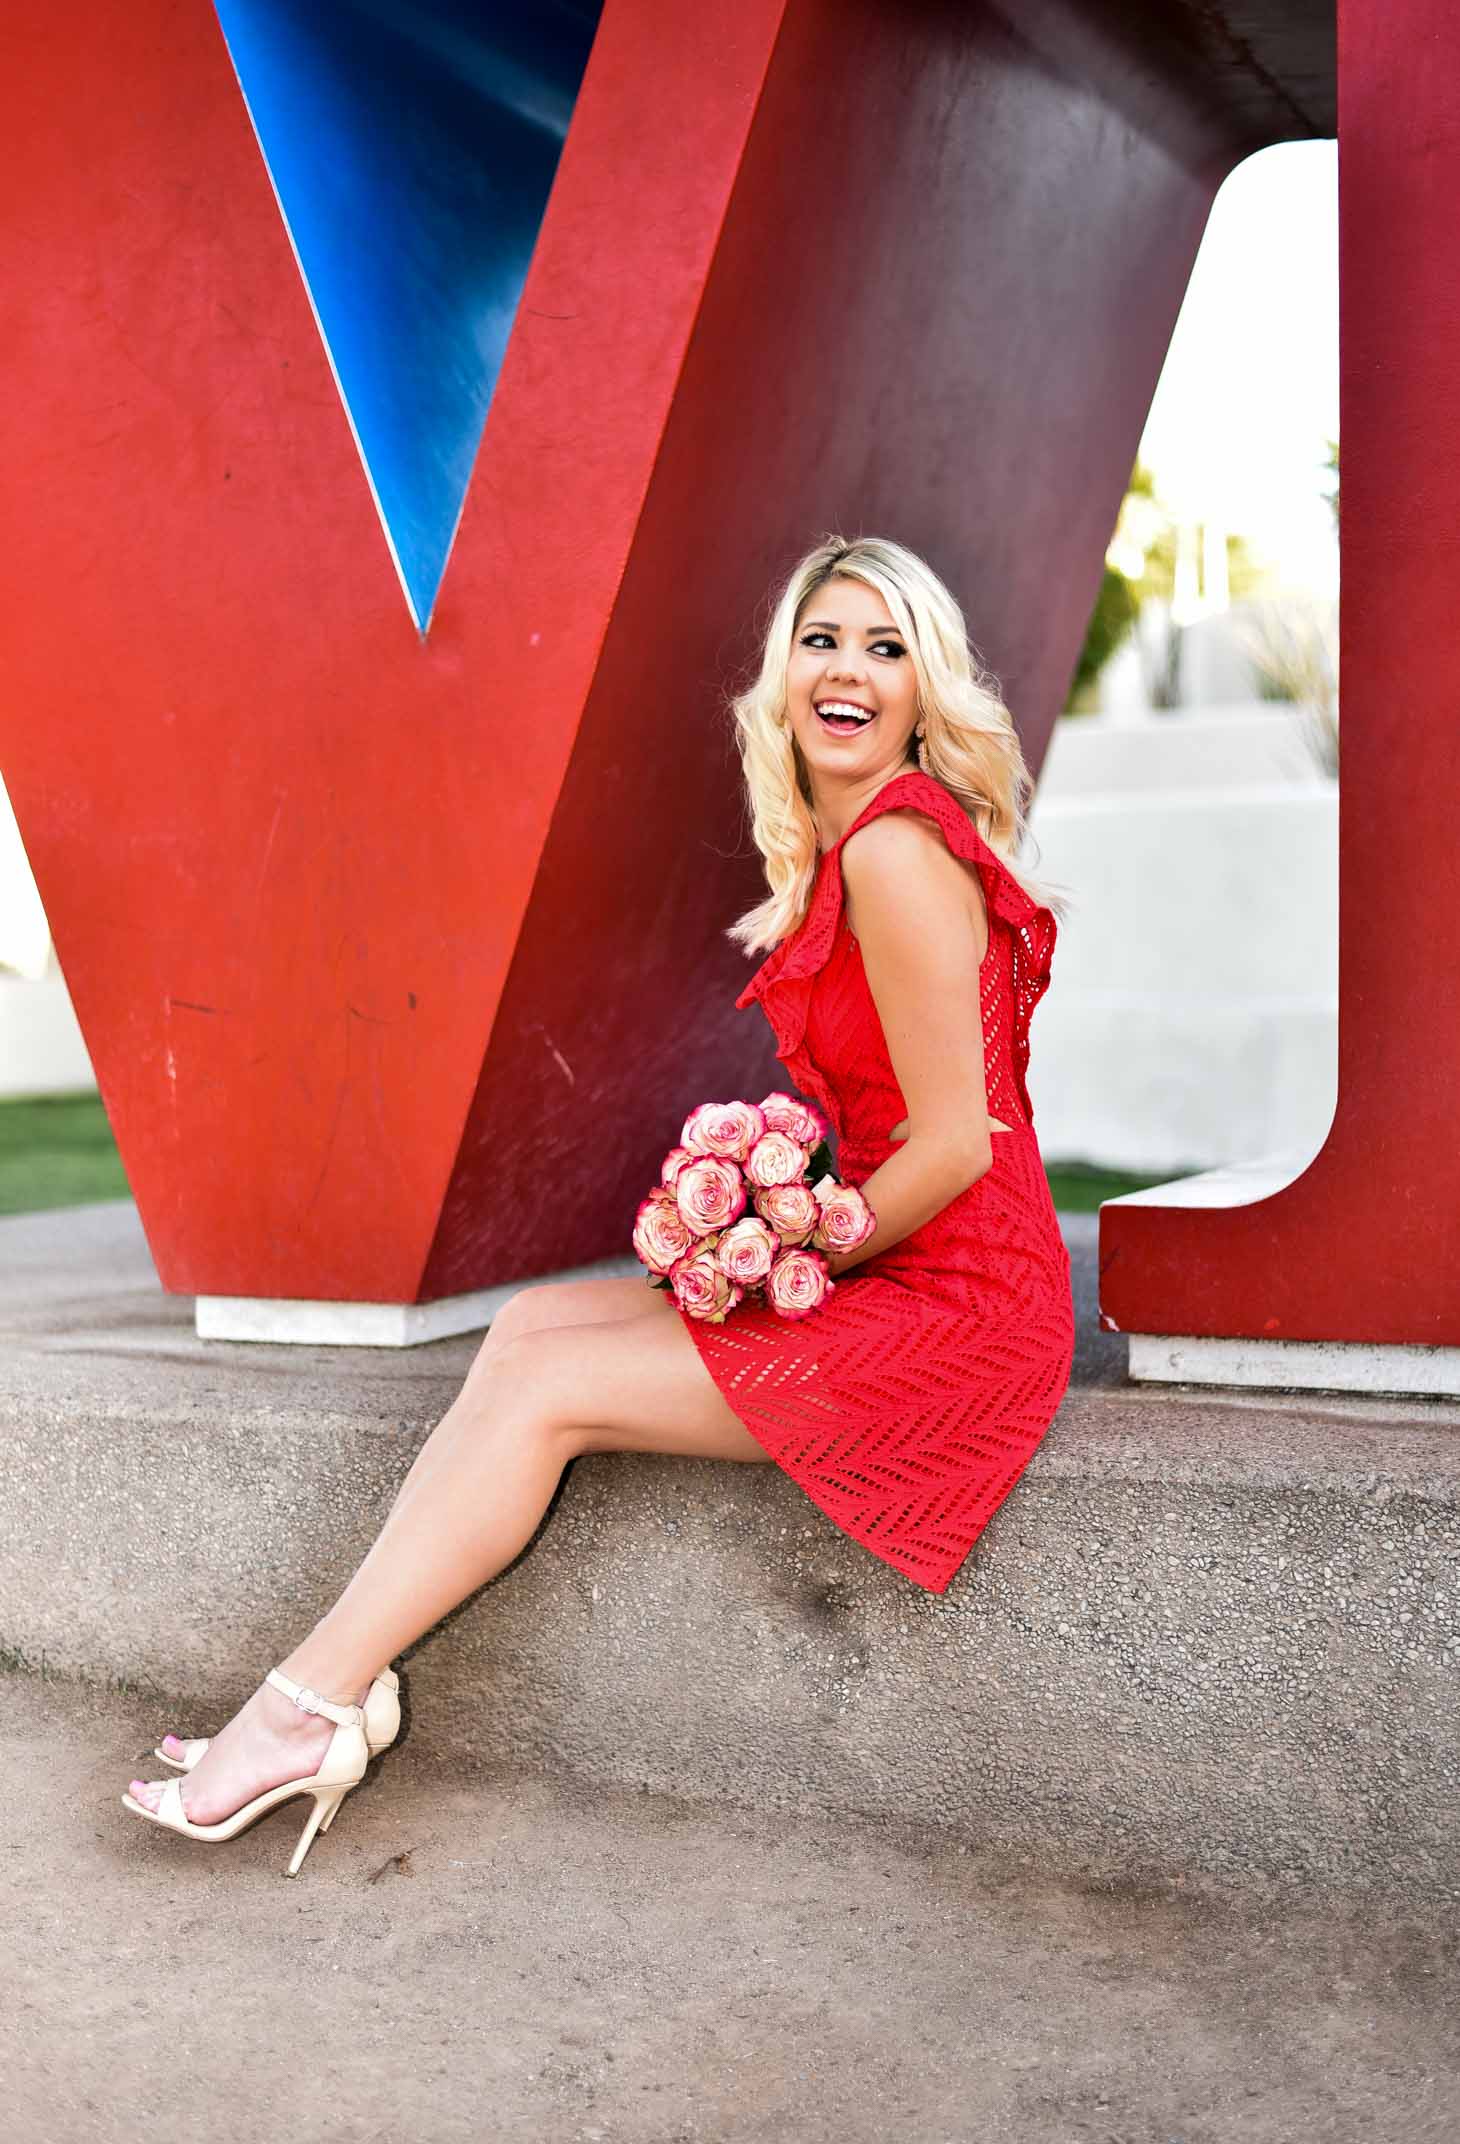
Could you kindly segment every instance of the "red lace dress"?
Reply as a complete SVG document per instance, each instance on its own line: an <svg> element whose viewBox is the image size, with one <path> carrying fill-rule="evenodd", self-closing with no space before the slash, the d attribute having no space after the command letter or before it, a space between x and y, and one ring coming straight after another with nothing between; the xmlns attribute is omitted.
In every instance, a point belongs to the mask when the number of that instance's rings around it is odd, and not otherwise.
<svg viewBox="0 0 1460 2144"><path fill-rule="evenodd" d="M891 779L823 857L806 917L772 950L735 1003L761 1002L793 1089L828 1114L837 1134L837 1174L859 1185L896 1150L888 1134L907 1114L844 908L839 849L851 833L885 810L913 809L936 821L953 852L977 867L987 906L990 942L978 975L989 1113L1012 1129L991 1131L992 1168L919 1229L844 1271L827 1303L804 1320L783 1320L763 1304L743 1301L718 1325L680 1314L725 1401L781 1468L841 1530L928 1591L943 1593L995 1510L1016 1484L1067 1388L1075 1341L1070 1266L1038 1147L1025 1080L1031 1012L1048 985L1057 918L1027 895L942 784L916 769Z"/></svg>

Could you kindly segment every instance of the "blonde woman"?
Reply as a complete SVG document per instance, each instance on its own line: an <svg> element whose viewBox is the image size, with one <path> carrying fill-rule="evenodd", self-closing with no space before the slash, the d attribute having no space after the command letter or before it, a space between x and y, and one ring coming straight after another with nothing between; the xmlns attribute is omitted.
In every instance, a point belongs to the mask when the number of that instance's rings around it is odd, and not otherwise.
<svg viewBox="0 0 1460 2144"><path fill-rule="evenodd" d="M840 1176L861 1187L877 1225L859 1249L829 1258L835 1290L811 1317L789 1321L753 1301L708 1324L632 1276L523 1288L496 1316L456 1400L420 1451L375 1542L338 1601L211 1741L166 1736L156 1752L174 1771L167 1781L132 1781L123 1803L134 1813L206 1841L229 1838L279 1803L304 1795L312 1806L288 1874L399 1725L393 1658L517 1556L537 1528L567 1461L584 1452L649 1451L778 1464L835 1526L913 1584L941 1594L1022 1472L1067 1388L1075 1339L1069 1263L1042 1164L1026 1084L1031 1012L1048 985L1061 903L1013 868L1031 784L1009 713L972 651L959 605L924 560L890 540L826 538L792 569L769 620L758 676L733 705L749 810L769 892L729 933L761 962L736 1003L762 1006L790 1082L834 1123Z"/></svg>

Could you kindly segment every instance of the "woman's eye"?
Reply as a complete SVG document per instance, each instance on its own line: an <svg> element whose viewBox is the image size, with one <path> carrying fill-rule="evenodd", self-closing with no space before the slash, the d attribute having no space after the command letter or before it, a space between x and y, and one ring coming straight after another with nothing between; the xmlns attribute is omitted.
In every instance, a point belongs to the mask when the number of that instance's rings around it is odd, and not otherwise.
<svg viewBox="0 0 1460 2144"><path fill-rule="evenodd" d="M833 638L830 634L818 629L814 629L802 636L801 644L807 646L822 642L830 643ZM893 659L900 657L907 651L895 641L885 640L870 645L875 650L882 649L887 650Z"/></svg>

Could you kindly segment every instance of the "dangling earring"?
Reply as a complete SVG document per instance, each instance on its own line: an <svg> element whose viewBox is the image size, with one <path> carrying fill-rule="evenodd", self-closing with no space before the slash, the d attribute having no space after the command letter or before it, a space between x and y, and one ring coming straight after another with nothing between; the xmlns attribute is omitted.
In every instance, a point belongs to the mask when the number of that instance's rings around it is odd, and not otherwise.
<svg viewBox="0 0 1460 2144"><path fill-rule="evenodd" d="M925 738L925 725L920 722L916 728L916 735L918 740L917 755L920 767L925 774L931 772L928 761L928 753Z"/></svg>

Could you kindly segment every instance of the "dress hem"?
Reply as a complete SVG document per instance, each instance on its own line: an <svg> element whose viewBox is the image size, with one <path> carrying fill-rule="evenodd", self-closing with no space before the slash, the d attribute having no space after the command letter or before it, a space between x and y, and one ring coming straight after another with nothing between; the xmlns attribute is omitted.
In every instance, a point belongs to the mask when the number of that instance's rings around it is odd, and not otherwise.
<svg viewBox="0 0 1460 2144"><path fill-rule="evenodd" d="M831 1512L793 1468L774 1449L760 1429L745 1416L717 1374L713 1362L700 1341L702 1333L721 1330L695 1318L676 1302L673 1306L686 1327L712 1383L740 1425L752 1436L785 1479L789 1480L836 1533L921 1590L944 1596L986 1532L988 1523L1022 1477L1032 1450L1005 1484L965 1548L940 1577L927 1575L911 1568L907 1559L875 1543ZM883 1508L894 1511L900 1507L891 1505Z"/></svg>

